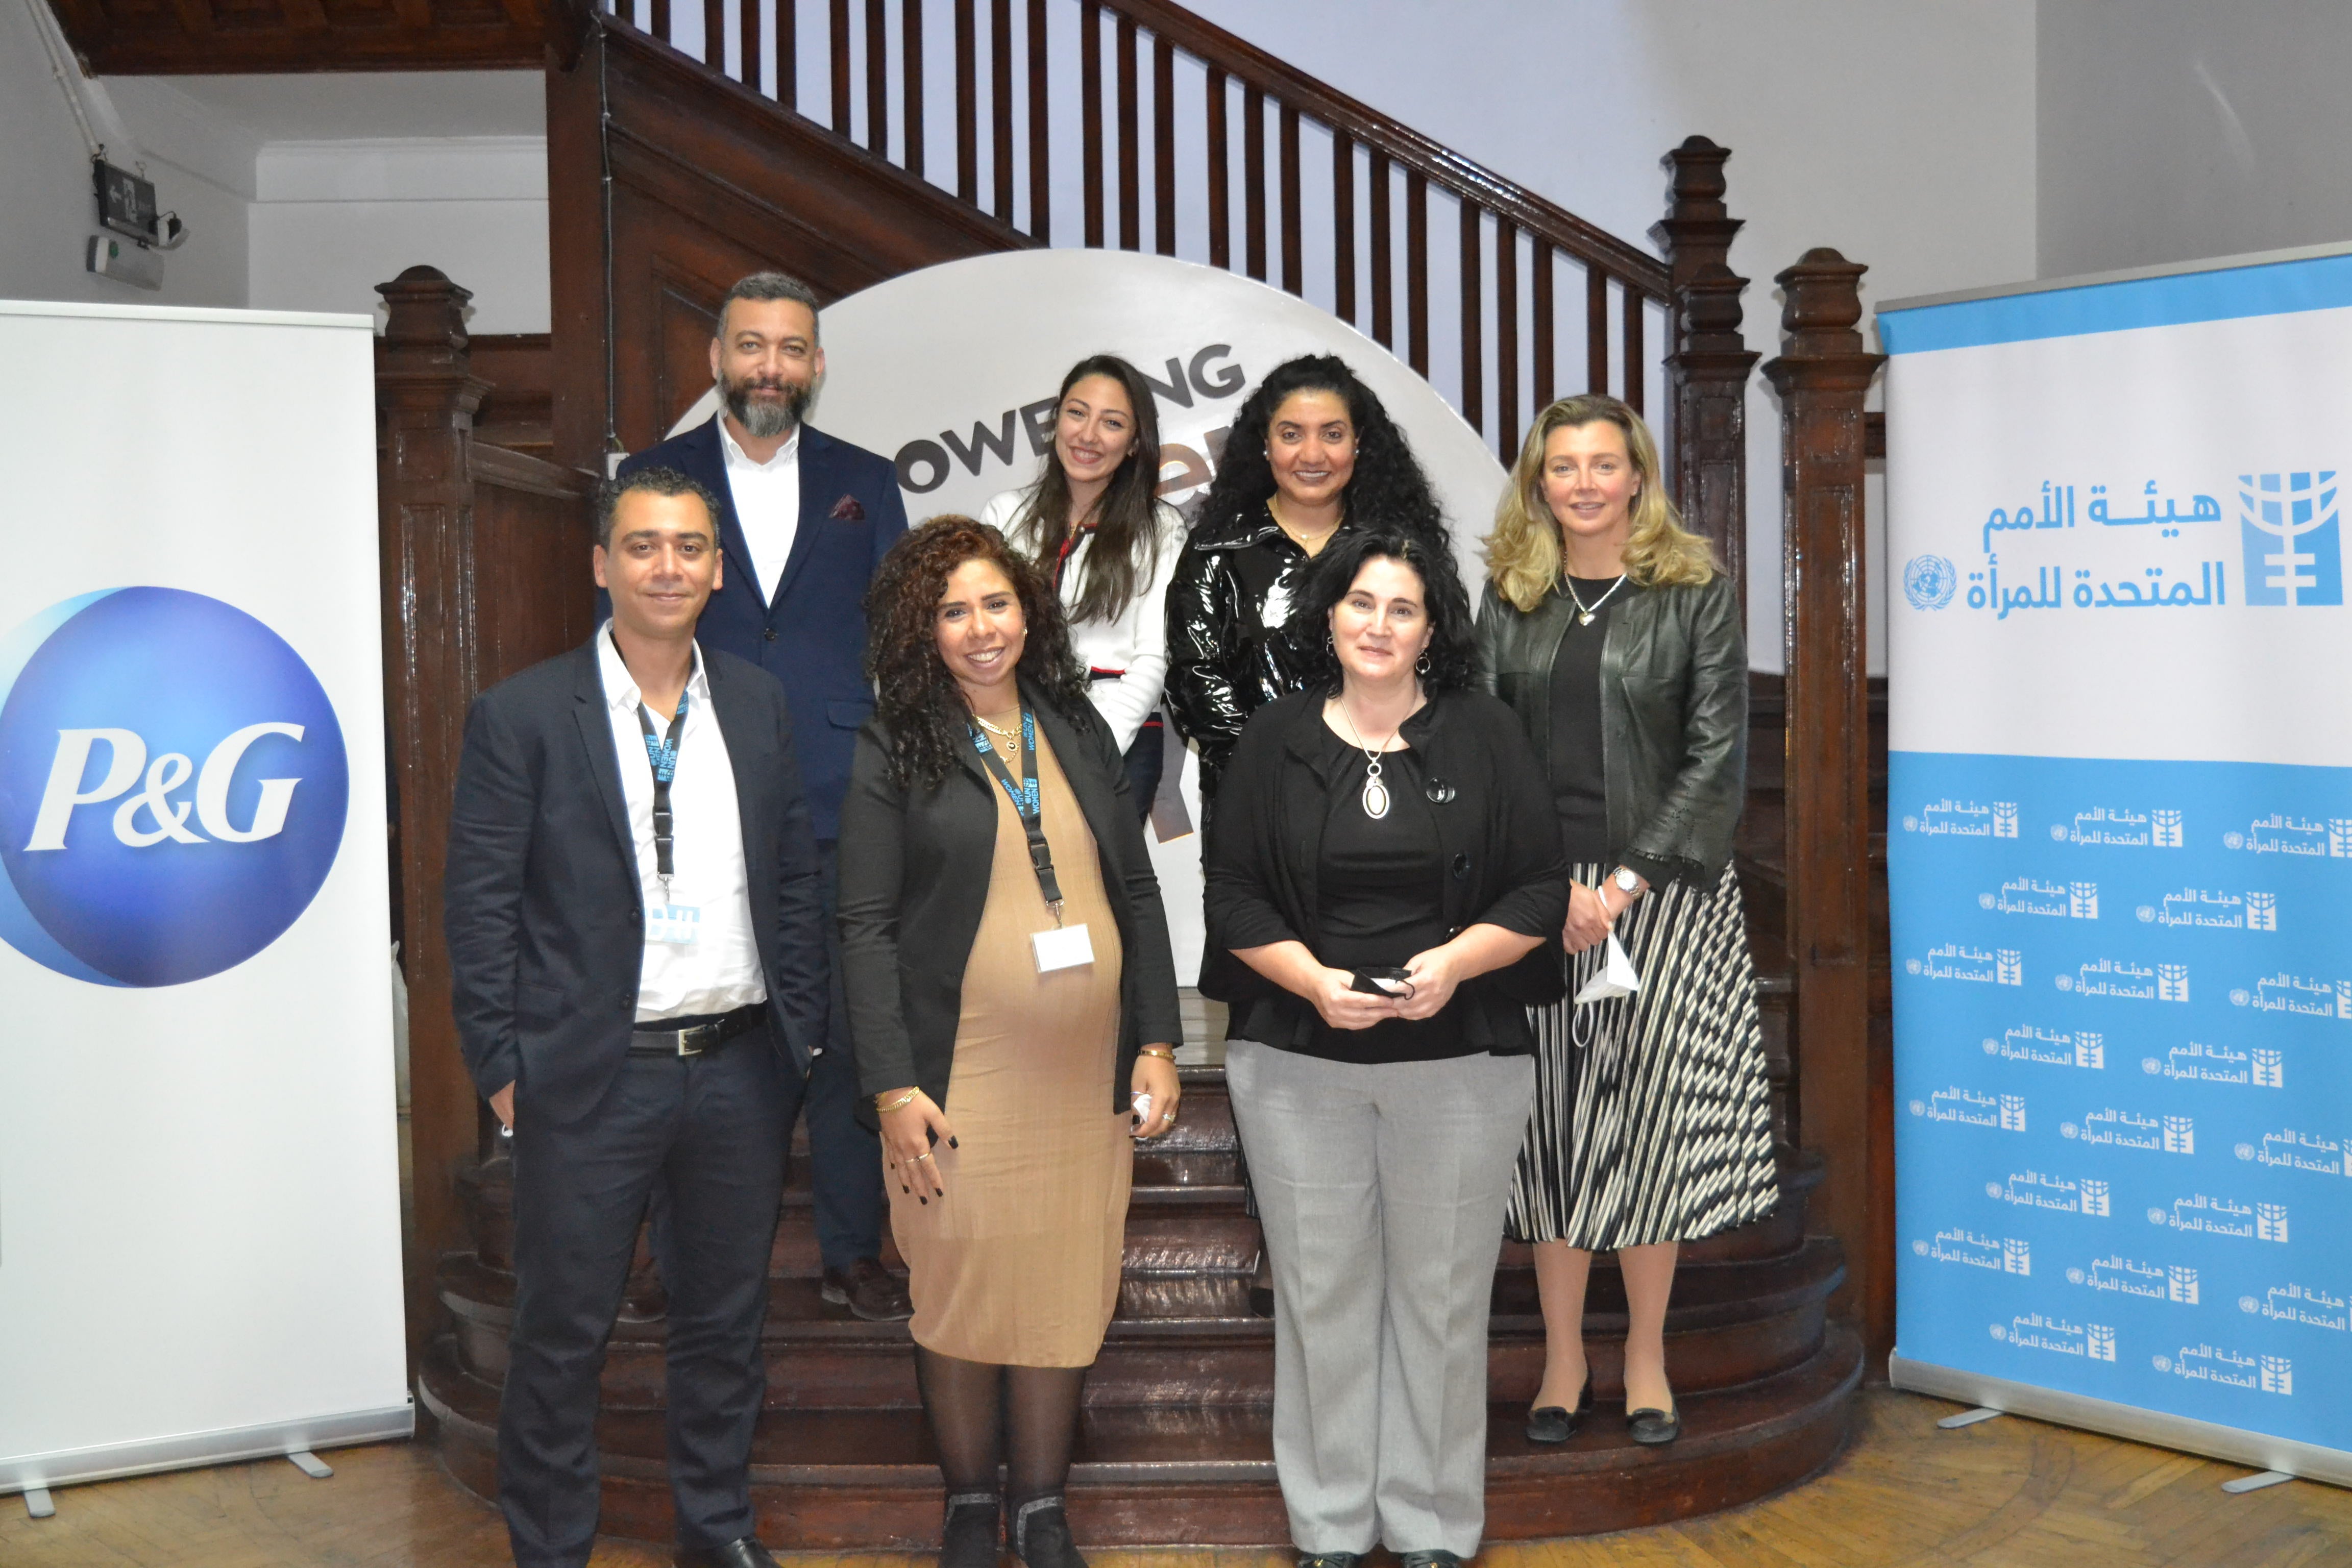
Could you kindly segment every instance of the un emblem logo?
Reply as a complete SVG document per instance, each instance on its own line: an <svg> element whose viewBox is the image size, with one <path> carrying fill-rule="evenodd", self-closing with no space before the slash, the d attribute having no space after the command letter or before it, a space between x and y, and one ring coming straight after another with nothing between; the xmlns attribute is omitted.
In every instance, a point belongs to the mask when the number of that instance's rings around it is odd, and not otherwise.
<svg viewBox="0 0 2352 1568"><path fill-rule="evenodd" d="M2342 562L2336 470L2240 475L2241 525L2245 602L2252 605L2341 605L2344 602Z"/></svg>
<svg viewBox="0 0 2352 1568"><path fill-rule="evenodd" d="M259 620L219 600L173 588L135 587L93 593L56 605L0 637L0 940L51 970L97 984L143 987L186 984L238 965L276 942L309 908L338 855L348 811L348 763L339 723L322 686L295 650Z"/></svg>
<svg viewBox="0 0 2352 1568"><path fill-rule="evenodd" d="M1950 561L1938 555L1927 554L1915 557L1905 566L1903 582L1906 597L1916 609L1937 610L1947 606L1954 597L1958 581L1957 570Z"/></svg>

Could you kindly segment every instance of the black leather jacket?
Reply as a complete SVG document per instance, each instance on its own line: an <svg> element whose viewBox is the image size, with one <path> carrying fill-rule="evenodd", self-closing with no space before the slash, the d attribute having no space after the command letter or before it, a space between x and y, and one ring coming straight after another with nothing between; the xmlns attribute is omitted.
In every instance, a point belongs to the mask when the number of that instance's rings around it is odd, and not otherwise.
<svg viewBox="0 0 2352 1568"><path fill-rule="evenodd" d="M1720 574L1704 585L1640 588L1630 583L1609 621L1601 658L1601 738L1610 849L1614 861L1631 854L1710 887L1730 859L1745 788L1748 674L1739 603L1731 581ZM1558 589L1528 614L1517 611L1489 583L1476 617L1481 679L1517 712L1538 757L1549 757L1551 668L1575 607Z"/></svg>
<svg viewBox="0 0 2352 1568"><path fill-rule="evenodd" d="M1261 506L1253 521L1197 528L1186 545L1168 590L1166 618L1170 659L1164 691L1177 730L1200 751L1202 801L1214 802L1221 774L1251 716L1262 706L1305 685L1308 670L1280 626L1288 606L1280 605L1270 626L1265 618L1267 600L1278 584L1296 584L1296 568L1308 557Z"/></svg>

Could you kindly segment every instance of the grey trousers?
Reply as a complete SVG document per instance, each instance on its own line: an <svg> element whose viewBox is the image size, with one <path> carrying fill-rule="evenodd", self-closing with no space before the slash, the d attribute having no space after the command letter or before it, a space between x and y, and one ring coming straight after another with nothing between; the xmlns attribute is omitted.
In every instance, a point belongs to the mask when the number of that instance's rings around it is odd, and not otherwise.
<svg viewBox="0 0 2352 1568"><path fill-rule="evenodd" d="M1477 1552L1484 1522L1488 1310L1512 1173L1534 1095L1533 1058L1480 1057L1360 1067L1234 1040L1225 1062L1234 1110L1248 1150L1276 1292L1274 1450L1295 1544L1303 1552L1446 1550L1466 1559Z"/></svg>

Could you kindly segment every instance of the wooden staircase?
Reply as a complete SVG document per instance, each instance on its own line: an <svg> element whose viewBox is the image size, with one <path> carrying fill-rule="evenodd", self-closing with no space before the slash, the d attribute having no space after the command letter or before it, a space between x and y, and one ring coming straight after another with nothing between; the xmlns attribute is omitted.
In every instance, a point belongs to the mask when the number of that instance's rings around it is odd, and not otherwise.
<svg viewBox="0 0 2352 1568"><path fill-rule="evenodd" d="M671 5L651 0L650 32L557 0L548 78L554 331L544 342L466 340L459 291L415 283L399 346L386 342L386 409L406 408L383 448L387 555L387 676L400 731L401 913L413 999L417 1243L411 1271L420 1393L453 1474L493 1496L496 1414L510 1304L509 1170L457 1063L436 917L457 716L482 684L571 643L578 541L562 529L484 531L476 503L504 447L547 454L568 474L653 441L705 385L713 307L735 277L761 265L795 270L830 299L921 266L1048 239L1047 179L1013 162L1013 80L1044 94L1039 65L1014 72L1003 0L992 0L987 105L959 113L953 188L924 174L919 126L893 142L890 82L868 48L865 124L854 122L846 55L836 55L829 121L801 111L740 61L783 58L782 37L727 41L732 78L673 45ZM1619 1417L1622 1293L1609 1259L1596 1264L1587 1315L1601 1414L1573 1444L1533 1448L1519 1432L1542 1363L1542 1331L1528 1257L1505 1249L1491 1330L1488 1535L1500 1540L1576 1534L1676 1520L1761 1497L1819 1469L1845 1441L1854 1391L1890 1329L1891 1232L1881 1237L1874 1149L1852 1131L1875 1100L1880 1042L1863 1016L1823 1011L1869 916L1813 896L1839 826L1867 880L1869 824L1835 803L1862 797L1867 738L1858 661L1848 682L1757 680L1749 813L1740 843L1782 1143L1782 1204L1768 1219L1685 1250L1667 1331L1685 1434L1664 1450L1633 1447ZM1326 259L1336 305L1423 369L1430 363L1430 204L1458 222L1463 350L1453 395L1503 450L1580 349L1586 385L1640 396L1644 312L1663 313L1669 461L1685 510L1738 571L1746 516L1743 408L1749 373L1719 148L1696 137L1674 153L1663 265L1159 0L1024 0L1025 16L1076 4L1090 39L1115 51L1085 82L1087 243L1175 243L1160 184L1171 138L1138 130L1133 68L1163 78L1171 50L1206 61L1217 103L1244 120L1210 138L1238 200L1210 203L1212 259L1310 295ZM1270 1455L1272 1328L1245 1307L1255 1227L1244 1213L1221 1071L1192 1068L1181 1140L1139 1157L1120 1304L1088 1392L1072 1497L1080 1538L1099 1545L1276 1545L1287 1533ZM754 1454L762 1539L800 1549L919 1548L934 1542L940 1497L902 1326L868 1325L822 1305L803 1160L796 1160L772 1258L768 1404ZM1855 647L1864 357L1851 336L1858 268L1818 251L1785 273L1787 348L1768 368L1788 395L1791 539L1789 652ZM654 1540L668 1536L659 1324L619 1324L610 1342L603 1437L606 1529ZM1330 178L1370 209L1372 256L1302 229L1300 126L1339 132ZM1555 275L1584 296L1582 342L1553 342ZM961 87L979 77L973 0L954 0ZM398 595L426 579L442 584L429 616ZM1809 973L1831 975L1801 1032ZM473 570L495 542L495 580Z"/></svg>
<svg viewBox="0 0 2352 1568"><path fill-rule="evenodd" d="M1587 1317L1599 1410L1577 1441L1555 1449L1528 1445L1519 1428L1542 1369L1543 1329L1527 1249L1508 1247L1496 1280L1489 1356L1488 1535L1503 1540L1588 1533L1680 1518L1750 1500L1811 1475L1843 1447L1862 1366L1858 1341L1824 1313L1845 1272L1836 1242L1805 1235L1806 1199L1821 1180L1818 1162L1784 1161L1781 1205L1767 1219L1686 1249L1667 1331L1685 1435L1668 1449L1639 1449L1621 1424L1623 1294L1610 1259L1596 1261ZM1243 1213L1232 1121L1220 1068L1186 1068L1186 1118L1169 1143L1138 1155L1119 1305L1088 1386L1070 1491L1076 1529L1088 1545L1284 1545L1288 1531L1272 1463L1273 1325L1246 1307L1256 1229ZM941 1492L903 1324L866 1324L823 1303L803 1148L798 1150L771 1262L767 1405L755 1442L753 1480L763 1542L797 1550L935 1547ZM484 1497L493 1496L496 1413L515 1281L509 1270L510 1170L501 1158L478 1166L464 1184L478 1245L444 1263L438 1290L455 1328L430 1346L418 1380L453 1475ZM663 1456L663 1325L618 1324L604 1368L604 1529L644 1539L667 1539L671 1523Z"/></svg>

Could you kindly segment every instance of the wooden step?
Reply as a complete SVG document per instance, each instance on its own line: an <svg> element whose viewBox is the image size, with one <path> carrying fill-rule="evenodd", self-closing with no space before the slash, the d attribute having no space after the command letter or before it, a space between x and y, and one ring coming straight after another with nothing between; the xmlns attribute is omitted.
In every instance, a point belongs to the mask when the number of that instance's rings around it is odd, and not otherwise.
<svg viewBox="0 0 2352 1568"><path fill-rule="evenodd" d="M1621 1411L1604 1403L1575 1442L1551 1448L1528 1444L1521 1428L1525 1407L1515 1400L1492 1406L1487 1437L1488 1538L1498 1540L1595 1533L1703 1513L1748 1501L1801 1479L1832 1458L1845 1440L1862 1367L1859 1342L1844 1328L1832 1327L1811 1355L1775 1375L1731 1388L1680 1394L1685 1436L1666 1448L1641 1448L1625 1436ZM1070 1483L1071 1512L1079 1541L1090 1546L1278 1546L1288 1539L1274 1469L1266 1405L1091 1407L1083 1417ZM761 1540L780 1549L936 1549L941 1490L927 1429L915 1411L768 1411L755 1438L752 1478ZM604 1479L603 1529L656 1542L671 1534L661 1415L652 1411L609 1411L598 1426ZM484 1497L494 1495L497 1390L460 1367L453 1343L444 1339L429 1353L418 1384L425 1405L438 1425L443 1458L459 1481Z"/></svg>

